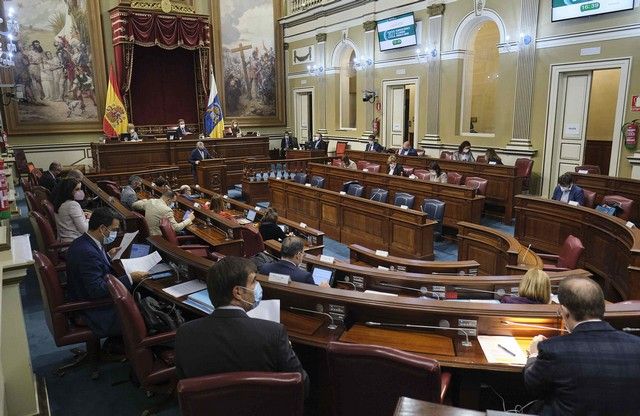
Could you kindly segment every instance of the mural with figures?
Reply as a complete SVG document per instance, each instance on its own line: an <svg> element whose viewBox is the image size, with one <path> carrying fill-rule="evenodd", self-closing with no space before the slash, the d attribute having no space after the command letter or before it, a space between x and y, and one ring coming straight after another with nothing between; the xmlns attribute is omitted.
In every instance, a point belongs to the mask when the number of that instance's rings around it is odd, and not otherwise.
<svg viewBox="0 0 640 416"><path fill-rule="evenodd" d="M225 108L225 118L241 117L272 116L276 115L276 53L274 49L274 28L266 22L273 22L274 10L272 0L220 0L220 33L222 52L222 62L224 78L223 84L225 100L223 104ZM265 22L265 25L255 25L259 21Z"/></svg>
<svg viewBox="0 0 640 416"><path fill-rule="evenodd" d="M15 57L14 80L25 86L25 100L18 104L17 118L19 123L51 123L89 121L97 121L99 116L94 81L94 74L87 2L93 0L12 0L13 4L19 17L21 26L17 44L18 50Z"/></svg>

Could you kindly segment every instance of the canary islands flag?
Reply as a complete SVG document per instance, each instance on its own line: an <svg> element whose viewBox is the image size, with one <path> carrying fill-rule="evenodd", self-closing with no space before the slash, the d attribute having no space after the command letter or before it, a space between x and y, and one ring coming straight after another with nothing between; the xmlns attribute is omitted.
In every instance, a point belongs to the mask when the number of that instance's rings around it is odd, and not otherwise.
<svg viewBox="0 0 640 416"><path fill-rule="evenodd" d="M103 119L103 130L106 136L111 137L118 137L119 135L127 132L128 120L127 113L120 94L117 80L113 66L110 66L109 77L109 82L106 97L105 111Z"/></svg>
<svg viewBox="0 0 640 416"><path fill-rule="evenodd" d="M222 138L224 135L224 123L223 114L214 77L212 68L210 68L210 91L207 108L204 117L204 131L206 136L213 138Z"/></svg>

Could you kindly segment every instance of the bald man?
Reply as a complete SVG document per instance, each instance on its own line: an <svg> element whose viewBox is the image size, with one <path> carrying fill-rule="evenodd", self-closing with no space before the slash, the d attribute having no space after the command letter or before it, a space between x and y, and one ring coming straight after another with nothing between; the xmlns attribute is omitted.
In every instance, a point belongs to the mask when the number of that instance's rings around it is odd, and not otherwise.
<svg viewBox="0 0 640 416"><path fill-rule="evenodd" d="M640 384L640 338L617 330L604 321L605 303L603 293L598 284L588 278L572 277L563 280L560 284L558 294L561 315L569 334L547 338L541 335L534 337L528 350L529 358L524 370L524 379L527 389L539 399L540 415L587 415L591 416L606 415L637 415L640 409L640 396L634 391Z"/></svg>
<svg viewBox="0 0 640 416"><path fill-rule="evenodd" d="M194 176L194 180L198 181L197 180L196 167L202 160L211 158L211 156L205 147L204 143L202 141L198 141L197 146L191 153L189 158L189 162L192 168L192 173Z"/></svg>

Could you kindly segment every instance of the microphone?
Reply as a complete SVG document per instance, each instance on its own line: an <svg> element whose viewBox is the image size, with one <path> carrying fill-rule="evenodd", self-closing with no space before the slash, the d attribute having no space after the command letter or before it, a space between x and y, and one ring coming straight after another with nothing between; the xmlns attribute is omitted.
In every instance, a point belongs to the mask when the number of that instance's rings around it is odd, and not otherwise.
<svg viewBox="0 0 640 416"><path fill-rule="evenodd" d="M477 276L477 274L468 273L462 272L464 271L456 272L435 272L435 271L430 274L435 275L439 275L458 276Z"/></svg>
<svg viewBox="0 0 640 416"><path fill-rule="evenodd" d="M556 328L547 326L531 324L523 323L517 323L512 321L506 320L502 320L499 322L503 325L512 326L517 326L533 328L550 330L554 331L565 332L569 333L570 332L566 329L562 328Z"/></svg>
<svg viewBox="0 0 640 416"><path fill-rule="evenodd" d="M301 308L293 307L289 307L290 310L300 311L315 314L322 315L330 318L330 323L327 328L331 330L333 330L337 329L337 325L334 323L334 319L333 318L330 314L313 310Z"/></svg>
<svg viewBox="0 0 640 416"><path fill-rule="evenodd" d="M527 249L523 255L522 259L522 263L524 264L526 257L526 256L528 253L530 249L531 245L530 243L527 248Z"/></svg>
<svg viewBox="0 0 640 416"><path fill-rule="evenodd" d="M485 293L497 295L501 297L504 296L518 296L510 293L508 293L503 289L499 289L496 291L492 291L480 289L470 288L458 286L454 286L454 290L468 291L481 293Z"/></svg>
<svg viewBox="0 0 640 416"><path fill-rule="evenodd" d="M471 347L472 345L469 340L469 336L468 332L471 330L468 328L460 328L441 326L420 325L412 324L381 323L379 322L368 321L364 324L369 327L386 327L397 328L420 329L426 329L449 330L458 331L462 332L465 336L465 340L461 344L465 347Z"/></svg>
<svg viewBox="0 0 640 416"><path fill-rule="evenodd" d="M426 295L429 294L435 295L438 300L441 300L442 296L442 294L438 292L430 291L425 287L423 286L418 289L403 286L391 284L385 282L381 282L380 285L384 287L387 287L407 290L421 293L421 297L426 298Z"/></svg>
<svg viewBox="0 0 640 416"><path fill-rule="evenodd" d="M353 283L348 281L340 280L336 280L335 283L340 283L350 285L353 287L353 290L357 290L356 285Z"/></svg>
<svg viewBox="0 0 640 416"><path fill-rule="evenodd" d="M622 330L622 331L627 332L640 332L640 328L626 327L625 326Z"/></svg>

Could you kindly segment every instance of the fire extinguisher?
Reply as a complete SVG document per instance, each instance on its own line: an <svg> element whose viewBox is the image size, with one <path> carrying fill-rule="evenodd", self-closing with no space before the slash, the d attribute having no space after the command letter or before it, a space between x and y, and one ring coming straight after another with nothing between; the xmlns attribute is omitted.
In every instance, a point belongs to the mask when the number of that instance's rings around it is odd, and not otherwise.
<svg viewBox="0 0 640 416"><path fill-rule="evenodd" d="M372 131L375 136L379 135L380 129L380 119L377 117L373 120L372 125Z"/></svg>
<svg viewBox="0 0 640 416"><path fill-rule="evenodd" d="M631 150L637 148L638 138L638 134L640 129L640 125L639 123L640 119L637 119L630 122L626 123L622 126L622 133L624 136L625 147Z"/></svg>

